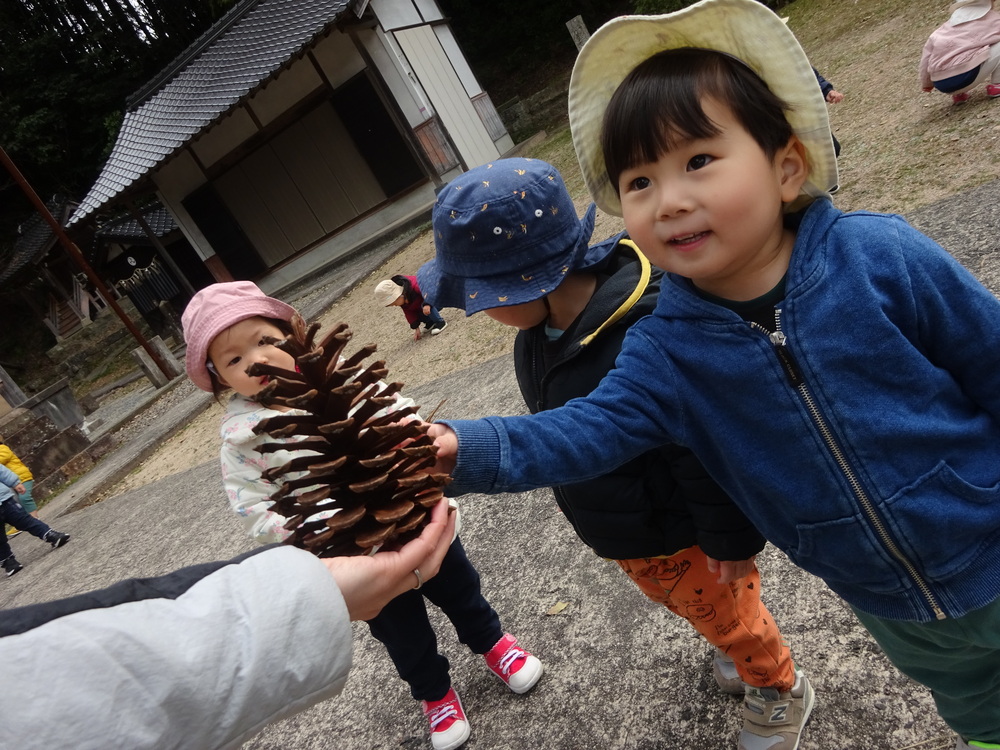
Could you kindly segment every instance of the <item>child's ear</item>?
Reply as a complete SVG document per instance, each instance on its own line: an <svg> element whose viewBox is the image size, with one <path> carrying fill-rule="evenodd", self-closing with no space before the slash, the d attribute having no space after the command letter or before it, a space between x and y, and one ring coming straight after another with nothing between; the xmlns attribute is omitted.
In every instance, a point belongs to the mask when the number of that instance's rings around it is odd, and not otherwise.
<svg viewBox="0 0 1000 750"><path fill-rule="evenodd" d="M216 372L212 374L214 377L223 388L229 388L231 387L225 380L221 375Z"/></svg>
<svg viewBox="0 0 1000 750"><path fill-rule="evenodd" d="M778 150L774 161L780 184L781 196L783 203L789 203L795 200L809 175L809 166L805 148L797 136L793 135L785 146Z"/></svg>

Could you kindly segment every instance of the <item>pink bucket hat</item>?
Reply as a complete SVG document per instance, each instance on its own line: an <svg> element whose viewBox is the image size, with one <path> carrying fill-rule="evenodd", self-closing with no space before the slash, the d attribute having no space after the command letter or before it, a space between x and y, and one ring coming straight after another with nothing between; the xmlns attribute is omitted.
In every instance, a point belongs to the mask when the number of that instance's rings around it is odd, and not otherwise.
<svg viewBox="0 0 1000 750"><path fill-rule="evenodd" d="M207 367L207 350L216 336L226 329L246 319L257 316L288 321L296 314L296 310L282 301L266 296L255 283L244 281L236 281L214 284L199 291L189 302L182 315L182 326L186 344L185 365L188 376L196 386L205 391L212 392L212 383Z"/></svg>

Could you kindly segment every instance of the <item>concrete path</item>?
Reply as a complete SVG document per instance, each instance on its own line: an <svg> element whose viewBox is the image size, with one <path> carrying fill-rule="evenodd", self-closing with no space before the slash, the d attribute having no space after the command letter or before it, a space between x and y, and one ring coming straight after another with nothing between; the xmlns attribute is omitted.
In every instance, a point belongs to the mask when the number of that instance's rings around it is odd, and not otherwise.
<svg viewBox="0 0 1000 750"><path fill-rule="evenodd" d="M547 675L527 696L513 696L456 640L453 629L435 610L430 613L474 729L468 749L543 748L559 750L714 750L733 747L740 723L740 701L721 693L711 679L711 652L682 621L645 599L614 564L598 558L577 540L546 490L515 495L464 497L462 541L483 576L484 590L507 628L544 661ZM185 565L232 556L252 546L227 506L215 461L75 512L67 512L96 487L130 469L137 455L203 408L200 393L175 406L133 444L121 448L44 509L43 517L74 538L68 546L54 551L23 533L11 542L25 568L18 576L0 582L0 609L81 593L128 577L154 575ZM782 554L769 547L760 558L765 600L816 688L817 704L801 745L802 750L947 750L955 744L925 691L894 670L842 602L817 579L793 567ZM252 749L335 748L340 750L429 747L424 721L381 646L356 624L355 666L344 695L270 727L245 746ZM912 214L911 221L951 250L995 290L1000 289L996 226L1000 226L1000 181ZM447 397L439 417L524 413L508 357L503 357L406 392L430 409ZM546 614L560 602L568 605L558 614Z"/></svg>

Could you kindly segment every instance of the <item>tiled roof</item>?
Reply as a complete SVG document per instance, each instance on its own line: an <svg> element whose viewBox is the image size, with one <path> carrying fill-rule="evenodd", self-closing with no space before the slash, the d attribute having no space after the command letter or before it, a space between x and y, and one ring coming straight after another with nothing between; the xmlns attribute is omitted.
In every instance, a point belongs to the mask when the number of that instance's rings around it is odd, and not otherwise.
<svg viewBox="0 0 1000 750"><path fill-rule="evenodd" d="M115 221L105 224L96 232L96 236L108 240L130 240L134 239L147 240L147 234L138 222L130 216L125 216ZM143 217L156 237L162 237L177 227L172 216L162 204L157 203L143 212Z"/></svg>
<svg viewBox="0 0 1000 750"><path fill-rule="evenodd" d="M22 269L41 260L53 245L55 240L55 234L49 223L40 214L34 214L19 227L19 235L6 262L0 270L0 284L7 281ZM46 207L53 216L65 226L66 217L76 205L68 200L57 196L46 203Z"/></svg>
<svg viewBox="0 0 1000 750"><path fill-rule="evenodd" d="M157 78L164 81L158 90L127 110L115 145L98 179L68 223L73 224L110 202L140 180L233 108L240 101L276 73L336 20L349 5L350 0L248 0L235 7L197 41Z"/></svg>

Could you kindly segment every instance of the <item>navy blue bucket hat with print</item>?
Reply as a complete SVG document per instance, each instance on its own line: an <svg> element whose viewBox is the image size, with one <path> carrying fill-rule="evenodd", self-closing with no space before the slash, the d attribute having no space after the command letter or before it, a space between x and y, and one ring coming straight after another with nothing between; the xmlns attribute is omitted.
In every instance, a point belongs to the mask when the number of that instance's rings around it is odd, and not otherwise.
<svg viewBox="0 0 1000 750"><path fill-rule="evenodd" d="M579 219L561 176L553 166L541 160L511 157L480 166L461 175L442 189L432 212L436 257L417 270L418 283L426 300L437 307L463 308L467 316L485 309L519 304L535 300L553 291L570 271L580 270L603 259L588 258L588 245L594 226L596 206L591 204L583 219Z"/></svg>

